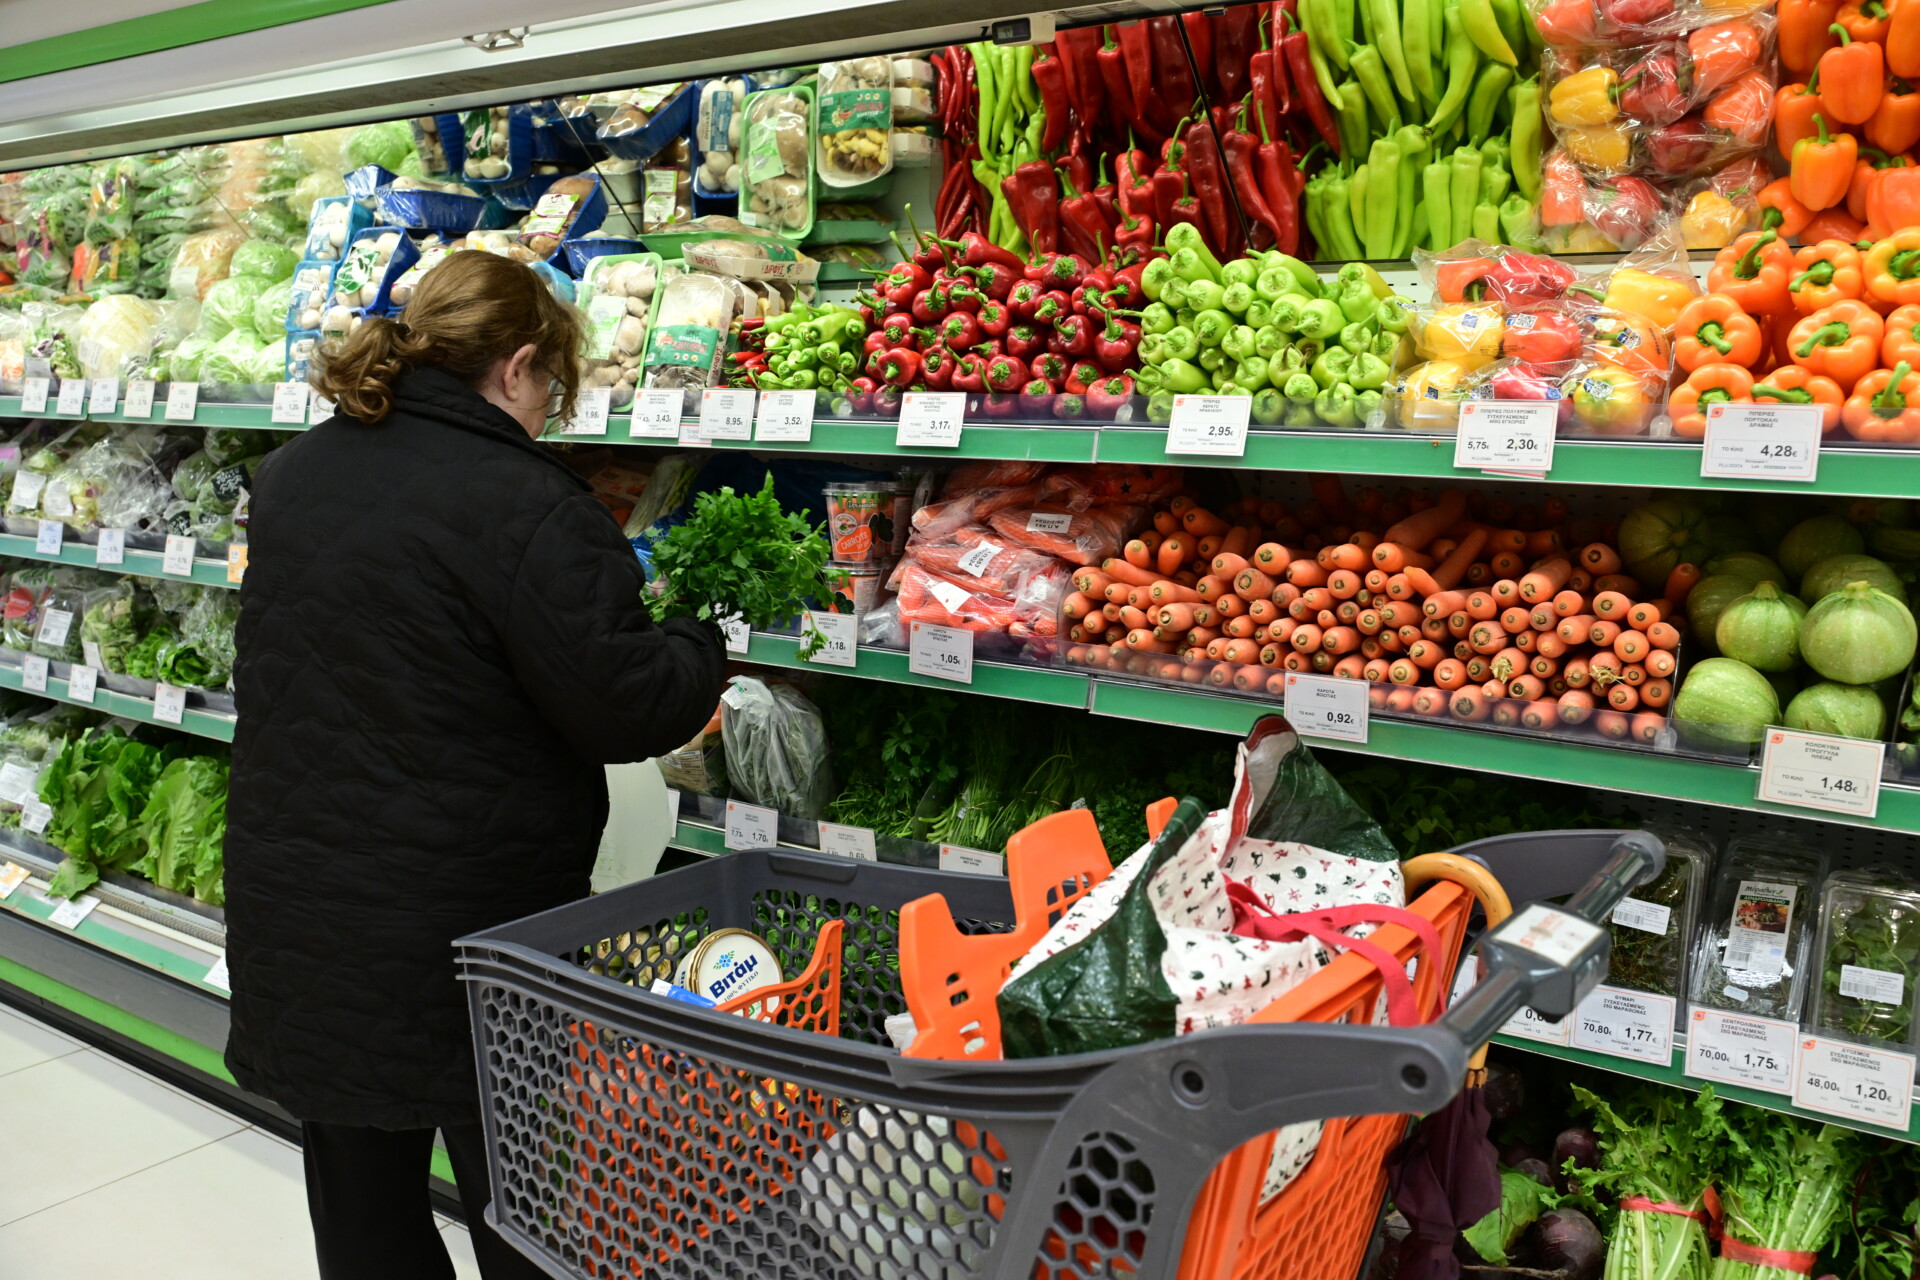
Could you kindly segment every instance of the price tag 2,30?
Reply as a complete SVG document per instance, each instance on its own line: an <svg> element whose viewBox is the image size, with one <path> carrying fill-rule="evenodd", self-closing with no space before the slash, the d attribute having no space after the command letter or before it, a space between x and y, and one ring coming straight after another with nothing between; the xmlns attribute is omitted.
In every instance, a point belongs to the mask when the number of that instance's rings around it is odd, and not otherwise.
<svg viewBox="0 0 1920 1280"><path fill-rule="evenodd" d="M939 869L943 871L980 875L1003 876L1005 872L1003 855L949 844L941 844L938 853Z"/></svg>
<svg viewBox="0 0 1920 1280"><path fill-rule="evenodd" d="M1457 468L1542 473L1551 470L1559 407L1556 401L1491 401L1468 401L1462 404L1453 465Z"/></svg>
<svg viewBox="0 0 1920 1280"><path fill-rule="evenodd" d="M822 822L818 823L820 848L824 852L871 862L877 861L876 839L873 830L862 827Z"/></svg>
<svg viewBox="0 0 1920 1280"><path fill-rule="evenodd" d="M1167 453L1238 457L1244 456L1250 419L1251 397L1190 394L1175 394L1165 448Z"/></svg>
<svg viewBox="0 0 1920 1280"><path fill-rule="evenodd" d="M50 661L44 656L29 654L23 658L23 688L30 692L43 693L47 691L50 671Z"/></svg>
<svg viewBox="0 0 1920 1280"><path fill-rule="evenodd" d="M1664 1066L1671 1062L1676 1001L1673 997L1602 985L1581 1002L1571 1020L1571 1046L1614 1057L1638 1060Z"/></svg>
<svg viewBox="0 0 1920 1280"><path fill-rule="evenodd" d="M191 421L196 417L199 386L197 382L169 382L164 416L167 421Z"/></svg>
<svg viewBox="0 0 1920 1280"><path fill-rule="evenodd" d="M68 685L68 695L72 701L89 704L94 702L97 688L98 672L96 668L81 664L74 664L70 670Z"/></svg>
<svg viewBox="0 0 1920 1280"><path fill-rule="evenodd" d="M51 379L44 377L30 377L23 380L21 412L28 415L38 415L45 413L51 388Z"/></svg>
<svg viewBox="0 0 1920 1280"><path fill-rule="evenodd" d="M708 440L751 440L755 392L749 389L727 389L709 388L701 392L700 435Z"/></svg>
<svg viewBox="0 0 1920 1280"><path fill-rule="evenodd" d="M1763 478L1779 481L1812 483L1817 479L1819 447L1824 427L1824 411L1816 405L1767 405L1740 403L1712 404L1707 411L1700 474L1708 478Z"/></svg>
<svg viewBox="0 0 1920 1280"><path fill-rule="evenodd" d="M100 415L111 414L115 411L119 397L119 384L116 378L109 377L93 379L90 384L87 409L87 413Z"/></svg>
<svg viewBox="0 0 1920 1280"><path fill-rule="evenodd" d="M630 415L629 436L635 438L649 438L678 439L683 407L683 392L676 388L653 388L637 390Z"/></svg>
<svg viewBox="0 0 1920 1280"><path fill-rule="evenodd" d="M1769 726L1765 733L1762 763L1756 797L1762 801L1867 818L1875 817L1884 760L1885 743L1807 733Z"/></svg>
<svg viewBox="0 0 1920 1280"><path fill-rule="evenodd" d="M132 418L146 419L151 417L155 395L155 383L150 380L143 379L128 382L121 407L122 416Z"/></svg>
<svg viewBox="0 0 1920 1280"><path fill-rule="evenodd" d="M727 801L725 816L725 847L731 850L762 849L775 847L778 842L778 813L775 809L756 806L737 801Z"/></svg>
<svg viewBox="0 0 1920 1280"><path fill-rule="evenodd" d="M909 670L915 674L966 684L971 684L973 660L973 633L965 628L951 627L916 621L911 626L909 661Z"/></svg>
<svg viewBox="0 0 1920 1280"><path fill-rule="evenodd" d="M803 648L812 641L812 635L816 633L822 638L819 646L806 660L817 664L853 667L857 662L858 619L852 615L807 611L804 616L802 631Z"/></svg>
<svg viewBox="0 0 1920 1280"><path fill-rule="evenodd" d="M1368 742L1369 724L1369 684L1362 680L1289 673L1285 683L1285 709L1288 722L1300 734L1360 744Z"/></svg>
<svg viewBox="0 0 1920 1280"><path fill-rule="evenodd" d="M95 550L96 564L102 566L124 564L125 541L126 531L119 529L101 529L98 534L98 539Z"/></svg>
<svg viewBox="0 0 1920 1280"><path fill-rule="evenodd" d="M1915 1060L1913 1055L1845 1041L1804 1035L1799 1038L1795 1064L1793 1103L1807 1109L1904 1131L1909 1127Z"/></svg>
<svg viewBox="0 0 1920 1280"><path fill-rule="evenodd" d="M81 378L67 378L62 380L57 394L56 411L59 415L71 416L80 416L85 412L88 384Z"/></svg>
<svg viewBox="0 0 1920 1280"><path fill-rule="evenodd" d="M157 682L153 700L154 720L166 723L179 724L183 722L186 703L186 692L184 688Z"/></svg>
<svg viewBox="0 0 1920 1280"><path fill-rule="evenodd" d="M196 539L185 535L170 534L167 538L162 563L162 571L169 575L190 577L193 573Z"/></svg>
<svg viewBox="0 0 1920 1280"><path fill-rule="evenodd" d="M896 435L896 447L955 448L959 447L964 421L966 397L964 393L942 392L909 392L904 395Z"/></svg>
<svg viewBox="0 0 1920 1280"><path fill-rule="evenodd" d="M1690 1011L1683 1071L1689 1077L1740 1085L1777 1094L1790 1094L1793 1090L1793 1069L1798 1026L1791 1022L1742 1015L1726 1011L1695 1007Z"/></svg>
<svg viewBox="0 0 1920 1280"><path fill-rule="evenodd" d="M814 416L816 395L812 390L771 390L759 392L755 439L767 442L810 442Z"/></svg>

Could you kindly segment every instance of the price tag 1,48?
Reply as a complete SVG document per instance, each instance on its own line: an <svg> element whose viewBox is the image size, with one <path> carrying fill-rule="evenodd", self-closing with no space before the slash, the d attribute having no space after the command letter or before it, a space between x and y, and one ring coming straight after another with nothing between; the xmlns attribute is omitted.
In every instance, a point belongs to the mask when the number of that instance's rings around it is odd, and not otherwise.
<svg viewBox="0 0 1920 1280"><path fill-rule="evenodd" d="M119 386L117 378L95 378L90 384L87 410L89 414L112 414L115 410L119 397Z"/></svg>
<svg viewBox="0 0 1920 1280"><path fill-rule="evenodd" d="M1362 680L1289 673L1285 686L1285 708L1288 722L1300 734L1360 744L1368 742L1369 722L1369 684Z"/></svg>
<svg viewBox="0 0 1920 1280"><path fill-rule="evenodd" d="M44 377L30 377L23 380L22 387L22 412L30 416L45 413L51 388L51 379Z"/></svg>
<svg viewBox="0 0 1920 1280"><path fill-rule="evenodd" d="M186 700L185 688L157 682L153 700L155 720L166 723L179 724L183 722Z"/></svg>
<svg viewBox="0 0 1920 1280"><path fill-rule="evenodd" d="M1601 985L1580 1003L1571 1019L1571 1046L1614 1057L1643 1061L1665 1066L1671 1062L1676 1001L1673 997Z"/></svg>
<svg viewBox="0 0 1920 1280"><path fill-rule="evenodd" d="M124 417L145 419L150 418L154 404L155 384L150 380L143 379L128 382L121 407L121 412Z"/></svg>
<svg viewBox="0 0 1920 1280"><path fill-rule="evenodd" d="M308 400L310 388L308 383L287 381L275 383L270 419L273 424L296 425L305 425L307 420Z"/></svg>
<svg viewBox="0 0 1920 1280"><path fill-rule="evenodd" d="M78 416L85 412L88 386L85 380L77 378L67 378L62 380L57 394L56 411L59 415Z"/></svg>
<svg viewBox="0 0 1920 1280"><path fill-rule="evenodd" d="M1770 727L1766 731L1757 797L1762 801L1868 818L1875 817L1886 744L1860 739L1826 736Z"/></svg>
<svg viewBox="0 0 1920 1280"><path fill-rule="evenodd" d="M760 391L755 436L758 441L810 442L815 408L815 393L809 390Z"/></svg>
<svg viewBox="0 0 1920 1280"><path fill-rule="evenodd" d="M170 575L188 577L193 573L196 539L185 535L171 534L167 537L162 564L163 572Z"/></svg>
<svg viewBox="0 0 1920 1280"><path fill-rule="evenodd" d="M1700 473L1703 477L1762 478L1781 481L1814 482L1817 478L1819 446L1825 424L1821 407L1810 405L1763 406L1756 404L1719 403L1708 407Z"/></svg>
<svg viewBox="0 0 1920 1280"><path fill-rule="evenodd" d="M966 397L964 393L938 392L909 392L904 395L896 435L896 447L958 448L964 421Z"/></svg>
<svg viewBox="0 0 1920 1280"><path fill-rule="evenodd" d="M778 843L778 812L774 809L751 805L736 801L727 801L725 818L725 848L736 850L772 848Z"/></svg>
<svg viewBox="0 0 1920 1280"><path fill-rule="evenodd" d="M683 407L683 392L676 388L654 388L637 390L631 412L629 433L632 438L653 438L678 439Z"/></svg>
<svg viewBox="0 0 1920 1280"><path fill-rule="evenodd" d="M749 389L724 389L710 388L702 391L700 415L700 435L707 440L751 440L755 392Z"/></svg>
<svg viewBox="0 0 1920 1280"><path fill-rule="evenodd" d="M98 672L96 668L81 664L74 664L70 669L68 688L69 697L76 702L90 704L94 702L97 688Z"/></svg>
<svg viewBox="0 0 1920 1280"><path fill-rule="evenodd" d="M196 416L199 386L197 382L176 381L169 383L164 416L167 421L192 421Z"/></svg>
<svg viewBox="0 0 1920 1280"><path fill-rule="evenodd" d="M821 851L870 862L877 861L875 833L869 828L822 822L818 824Z"/></svg>
<svg viewBox="0 0 1920 1280"><path fill-rule="evenodd" d="M1740 1015L1725 1011L1695 1007L1689 1016L1687 1045L1683 1068L1686 1076L1744 1086L1781 1095L1793 1092L1792 1074L1798 1026L1791 1022Z"/></svg>
<svg viewBox="0 0 1920 1280"><path fill-rule="evenodd" d="M1555 401L1492 401L1468 401L1462 404L1453 465L1457 468L1544 473L1551 469L1559 406Z"/></svg>
<svg viewBox="0 0 1920 1280"><path fill-rule="evenodd" d="M852 667L857 664L857 637L858 619L852 615L823 613L809 611L805 613L802 631L803 643L811 640L811 633L817 632L822 638L822 644L805 660L818 664Z"/></svg>
<svg viewBox="0 0 1920 1280"><path fill-rule="evenodd" d="M971 684L973 658L973 633L965 628L951 627L915 621L911 626L909 668L912 673L966 684Z"/></svg>
<svg viewBox="0 0 1920 1280"><path fill-rule="evenodd" d="M103 566L124 564L125 539L126 531L119 529L101 529L99 533L95 551L97 565Z"/></svg>
<svg viewBox="0 0 1920 1280"><path fill-rule="evenodd" d="M1239 457L1244 456L1250 418L1251 396L1178 394L1174 396L1165 449L1168 453Z"/></svg>
<svg viewBox="0 0 1920 1280"><path fill-rule="evenodd" d="M1799 1107L1904 1131L1909 1127L1915 1060L1914 1055L1833 1039L1805 1036L1799 1038L1794 1074L1793 1100Z"/></svg>

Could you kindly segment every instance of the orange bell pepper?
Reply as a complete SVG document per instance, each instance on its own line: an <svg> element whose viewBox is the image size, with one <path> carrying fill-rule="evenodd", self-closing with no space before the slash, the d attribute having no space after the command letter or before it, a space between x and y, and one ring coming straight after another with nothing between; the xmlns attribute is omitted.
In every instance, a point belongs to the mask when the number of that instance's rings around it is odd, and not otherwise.
<svg viewBox="0 0 1920 1280"><path fill-rule="evenodd" d="M1885 44L1887 67L1893 75L1911 79L1920 76L1920 6L1913 5L1906 0L1889 0L1890 19Z"/></svg>
<svg viewBox="0 0 1920 1280"><path fill-rule="evenodd" d="M1878 366L1885 322L1869 305L1857 300L1844 300L1806 316L1792 327L1789 342L1795 363L1813 373L1829 377L1848 391L1863 377Z"/></svg>
<svg viewBox="0 0 1920 1280"><path fill-rule="evenodd" d="M1708 103L1702 115L1706 124L1749 144L1761 144L1767 139L1769 131L1769 105L1773 92L1770 76L1757 71L1750 71L1730 84Z"/></svg>
<svg viewBox="0 0 1920 1280"><path fill-rule="evenodd" d="M1861 254L1850 244L1833 238L1804 246L1794 254L1795 273L1788 284L1794 308L1802 314L1811 314L1841 301L1860 299L1864 288Z"/></svg>
<svg viewBox="0 0 1920 1280"><path fill-rule="evenodd" d="M1631 311L1601 311L1591 318L1589 352L1610 363L1654 380L1664 381L1670 368L1671 356L1670 345L1663 330L1644 314Z"/></svg>
<svg viewBox="0 0 1920 1280"><path fill-rule="evenodd" d="M1813 116L1823 110L1822 100L1817 88L1817 71L1813 82L1790 84L1781 87L1774 96L1773 115L1775 139L1782 155L1790 158L1794 147L1800 139L1814 136L1818 132Z"/></svg>
<svg viewBox="0 0 1920 1280"><path fill-rule="evenodd" d="M1863 148L1856 162L1845 205L1850 215L1863 221L1867 219L1869 197L1876 175L1884 169L1909 167L1912 162L1904 155L1886 155L1873 148Z"/></svg>
<svg viewBox="0 0 1920 1280"><path fill-rule="evenodd" d="M1543 168L1543 181L1540 214L1542 225L1546 227L1581 225L1585 220L1584 206L1587 184L1576 162L1564 149L1556 147L1546 158Z"/></svg>
<svg viewBox="0 0 1920 1280"><path fill-rule="evenodd" d="M1863 125L1876 112L1884 93L1885 68L1882 45L1854 39L1836 22L1831 29L1841 43L1822 55L1819 63L1820 91L1826 113L1838 122Z"/></svg>
<svg viewBox="0 0 1920 1280"><path fill-rule="evenodd" d="M1690 439L1702 439L1705 433L1706 409L1715 403L1752 402L1753 376L1747 369L1732 363L1710 363L1693 370L1685 382L1671 392L1670 407L1675 435Z"/></svg>
<svg viewBox="0 0 1920 1280"><path fill-rule="evenodd" d="M1479 257L1441 261L1436 264L1435 285L1436 296L1445 304L1479 301L1485 295L1485 280L1497 265L1494 259Z"/></svg>
<svg viewBox="0 0 1920 1280"><path fill-rule="evenodd" d="M1779 178L1763 186L1756 195L1757 203L1762 211L1761 228L1777 230L1783 238L1792 238L1800 235L1805 227L1816 215L1793 197L1789 178Z"/></svg>
<svg viewBox="0 0 1920 1280"><path fill-rule="evenodd" d="M1920 167L1908 166L1884 169L1877 173L1868 190L1866 217L1870 235L1877 241L1907 228L1920 226Z"/></svg>
<svg viewBox="0 0 1920 1280"><path fill-rule="evenodd" d="M1778 50L1783 65L1795 75L1806 75L1814 70L1822 54L1836 43L1829 29L1839 13L1840 0L1781 0L1778 9Z"/></svg>
<svg viewBox="0 0 1920 1280"><path fill-rule="evenodd" d="M1890 368L1904 361L1920 368L1920 304L1909 304L1897 308L1886 317L1881 350L1881 365Z"/></svg>
<svg viewBox="0 0 1920 1280"><path fill-rule="evenodd" d="M1839 240L1850 243L1859 241L1867 230L1864 223L1854 218L1842 207L1821 212L1801 230L1800 237L1801 243L1815 243L1825 240Z"/></svg>
<svg viewBox="0 0 1920 1280"><path fill-rule="evenodd" d="M1731 21L1697 29L1688 37L1687 45L1692 65L1692 83L1690 92L1697 97L1707 94L1755 69L1759 61L1762 47L1760 34L1751 22ZM1880 0L1865 0L1876 5Z"/></svg>
<svg viewBox="0 0 1920 1280"><path fill-rule="evenodd" d="M1792 252L1779 238L1778 231L1768 230L1742 236L1718 254L1708 274L1707 291L1729 296L1750 315L1758 316L1791 310L1791 298L1787 287L1792 265Z"/></svg>
<svg viewBox="0 0 1920 1280"><path fill-rule="evenodd" d="M1920 441L1920 375L1915 375L1911 363L1901 361L1891 370L1883 369L1867 374L1854 388L1843 409L1842 420L1849 434L1863 441L1906 444Z"/></svg>
<svg viewBox="0 0 1920 1280"><path fill-rule="evenodd" d="M1920 225L1895 232L1877 241L1864 257L1863 266L1867 296L1897 306L1920 302Z"/></svg>
<svg viewBox="0 0 1920 1280"><path fill-rule="evenodd" d="M1871 146L1891 154L1904 152L1920 141L1920 93L1901 80L1883 96L1879 109L1866 125L1865 140Z"/></svg>
<svg viewBox="0 0 1920 1280"><path fill-rule="evenodd" d="M1858 143L1850 133L1830 134L1824 116L1816 113L1814 119L1818 132L1816 137L1802 139L1795 144L1791 155L1792 167L1790 177L1792 193L1808 208L1817 211L1839 205L1845 200L1858 158Z"/></svg>
<svg viewBox="0 0 1920 1280"><path fill-rule="evenodd" d="M1884 42L1890 19L1888 8L1879 0L1849 0L1838 12L1837 21L1855 41Z"/></svg>
<svg viewBox="0 0 1920 1280"><path fill-rule="evenodd" d="M1832 433L1840 424L1845 395L1839 385L1829 378L1815 374L1798 365L1786 364L1774 370L1752 387L1754 403L1817 405L1823 410L1823 433Z"/></svg>
<svg viewBox="0 0 1920 1280"><path fill-rule="evenodd" d="M1707 364L1728 363L1751 369L1762 353L1763 343L1760 325L1731 298L1720 294L1708 294L1694 300L1684 308L1676 320L1674 358L1679 368L1691 372Z"/></svg>

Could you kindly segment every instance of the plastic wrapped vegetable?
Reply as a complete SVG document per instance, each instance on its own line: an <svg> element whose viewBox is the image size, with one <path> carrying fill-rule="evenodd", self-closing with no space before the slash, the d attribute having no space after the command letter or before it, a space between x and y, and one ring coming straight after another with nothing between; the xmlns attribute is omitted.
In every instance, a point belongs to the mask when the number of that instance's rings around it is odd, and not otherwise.
<svg viewBox="0 0 1920 1280"><path fill-rule="evenodd" d="M1691 1004L1749 1014L1797 1021L1804 989L1805 966L1817 891L1827 865L1823 853L1770 837L1742 837L1730 843L1719 871L1692 977Z"/></svg>
<svg viewBox="0 0 1920 1280"><path fill-rule="evenodd" d="M820 819L833 793L824 723L817 708L797 690L782 684L771 685L751 677L736 677L721 697L721 724L730 788L743 799L807 821Z"/></svg>
<svg viewBox="0 0 1920 1280"><path fill-rule="evenodd" d="M251 275L263 277L269 281L286 279L291 274L298 261L297 256L282 244L264 239L253 239L239 246L230 260L229 269L231 275Z"/></svg>
<svg viewBox="0 0 1920 1280"><path fill-rule="evenodd" d="M163 305L128 294L117 294L95 300L75 327L75 354L87 378L134 378L143 373L158 336L164 314Z"/></svg>
<svg viewBox="0 0 1920 1280"><path fill-rule="evenodd" d="M224 905L224 841L229 764L225 755L181 756L168 761L145 793L145 802L138 818L138 831L145 853L130 869L163 887L192 894L195 899L216 906Z"/></svg>
<svg viewBox="0 0 1920 1280"><path fill-rule="evenodd" d="M1848 869L1829 876L1821 891L1819 938L1815 954L1820 966L1808 1027L1817 1033L1902 1049L1912 1046L1915 1034L1916 980L1920 980L1920 891L1895 886L1900 877L1893 871L1868 872Z"/></svg>
<svg viewBox="0 0 1920 1280"><path fill-rule="evenodd" d="M3 614L0 614L0 633L6 647L23 651L30 650L39 625L41 612L53 586L56 570L52 565L28 565L14 570L8 577Z"/></svg>
<svg viewBox="0 0 1920 1280"><path fill-rule="evenodd" d="M81 661L83 655L81 619L84 613L86 596L91 584L99 581L101 576L81 571L58 572L42 602L31 646L33 653L51 660L67 662Z"/></svg>
<svg viewBox="0 0 1920 1280"><path fill-rule="evenodd" d="M890 172L893 165L888 136L892 125L892 60L882 55L822 64L817 93L818 173L829 186L844 187L862 185Z"/></svg>
<svg viewBox="0 0 1920 1280"><path fill-rule="evenodd" d="M669 281L660 295L652 321L645 364L645 386L682 388L687 413L697 412L700 391L716 382L726 333L734 317L739 300L727 281L704 275L680 275Z"/></svg>
<svg viewBox="0 0 1920 1280"><path fill-rule="evenodd" d="M415 149L411 127L405 121L388 121L359 127L348 138L345 149L346 168L350 171L369 164L375 164L397 173Z"/></svg>
<svg viewBox="0 0 1920 1280"><path fill-rule="evenodd" d="M123 580L110 586L96 588L85 594L79 629L83 660L89 665L113 674L130 674L127 669L129 656L152 623L153 610L131 580Z"/></svg>
<svg viewBox="0 0 1920 1280"><path fill-rule="evenodd" d="M802 235L813 221L810 173L810 131L811 103L808 96L794 89L756 93L748 98L744 147L744 197L741 207L741 220L751 226L774 228L785 234Z"/></svg>
<svg viewBox="0 0 1920 1280"><path fill-rule="evenodd" d="M588 333L585 353L588 364L587 386L611 386L616 405L628 403L638 382L641 360L645 352L648 322L660 275L660 261L655 255L597 257L589 265L582 287L587 291L583 303Z"/></svg>
<svg viewBox="0 0 1920 1280"><path fill-rule="evenodd" d="M217 588L203 590L181 619L176 640L162 647L157 664L160 679L172 684L210 689L222 688L229 682L234 660L233 630L238 616L238 593Z"/></svg>

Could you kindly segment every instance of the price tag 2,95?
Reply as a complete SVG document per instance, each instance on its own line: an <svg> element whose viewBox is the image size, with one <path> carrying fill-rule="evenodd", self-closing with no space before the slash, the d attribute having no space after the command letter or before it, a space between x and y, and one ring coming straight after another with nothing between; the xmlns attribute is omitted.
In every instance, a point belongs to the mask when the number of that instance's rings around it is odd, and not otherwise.
<svg viewBox="0 0 1920 1280"><path fill-rule="evenodd" d="M1175 394L1165 448L1168 453L1239 457L1244 456L1250 419L1251 397L1189 394Z"/></svg>
<svg viewBox="0 0 1920 1280"><path fill-rule="evenodd" d="M1360 680L1289 673L1285 683L1285 710L1288 723L1302 736L1314 736L1360 744L1368 742L1369 722L1369 684Z"/></svg>
<svg viewBox="0 0 1920 1280"><path fill-rule="evenodd" d="M1556 401L1505 401L1466 401L1461 407L1454 462L1455 468L1543 473L1551 470L1559 407Z"/></svg>
<svg viewBox="0 0 1920 1280"><path fill-rule="evenodd" d="M1766 730L1757 796L1762 801L1868 818L1875 817L1886 744L1859 739L1827 736L1771 727Z"/></svg>
<svg viewBox="0 0 1920 1280"><path fill-rule="evenodd" d="M915 621L911 626L909 668L912 673L970 685L973 660L973 633L965 628L951 627Z"/></svg>
<svg viewBox="0 0 1920 1280"><path fill-rule="evenodd" d="M964 393L911 392L904 394L896 437L896 447L922 447L955 448L959 447L964 418L966 398Z"/></svg>
<svg viewBox="0 0 1920 1280"><path fill-rule="evenodd" d="M1824 424L1823 409L1812 405L1768 405L1723 403L1710 406L1707 413L1700 474L1704 477L1754 478L1811 483L1817 479L1818 455Z"/></svg>

